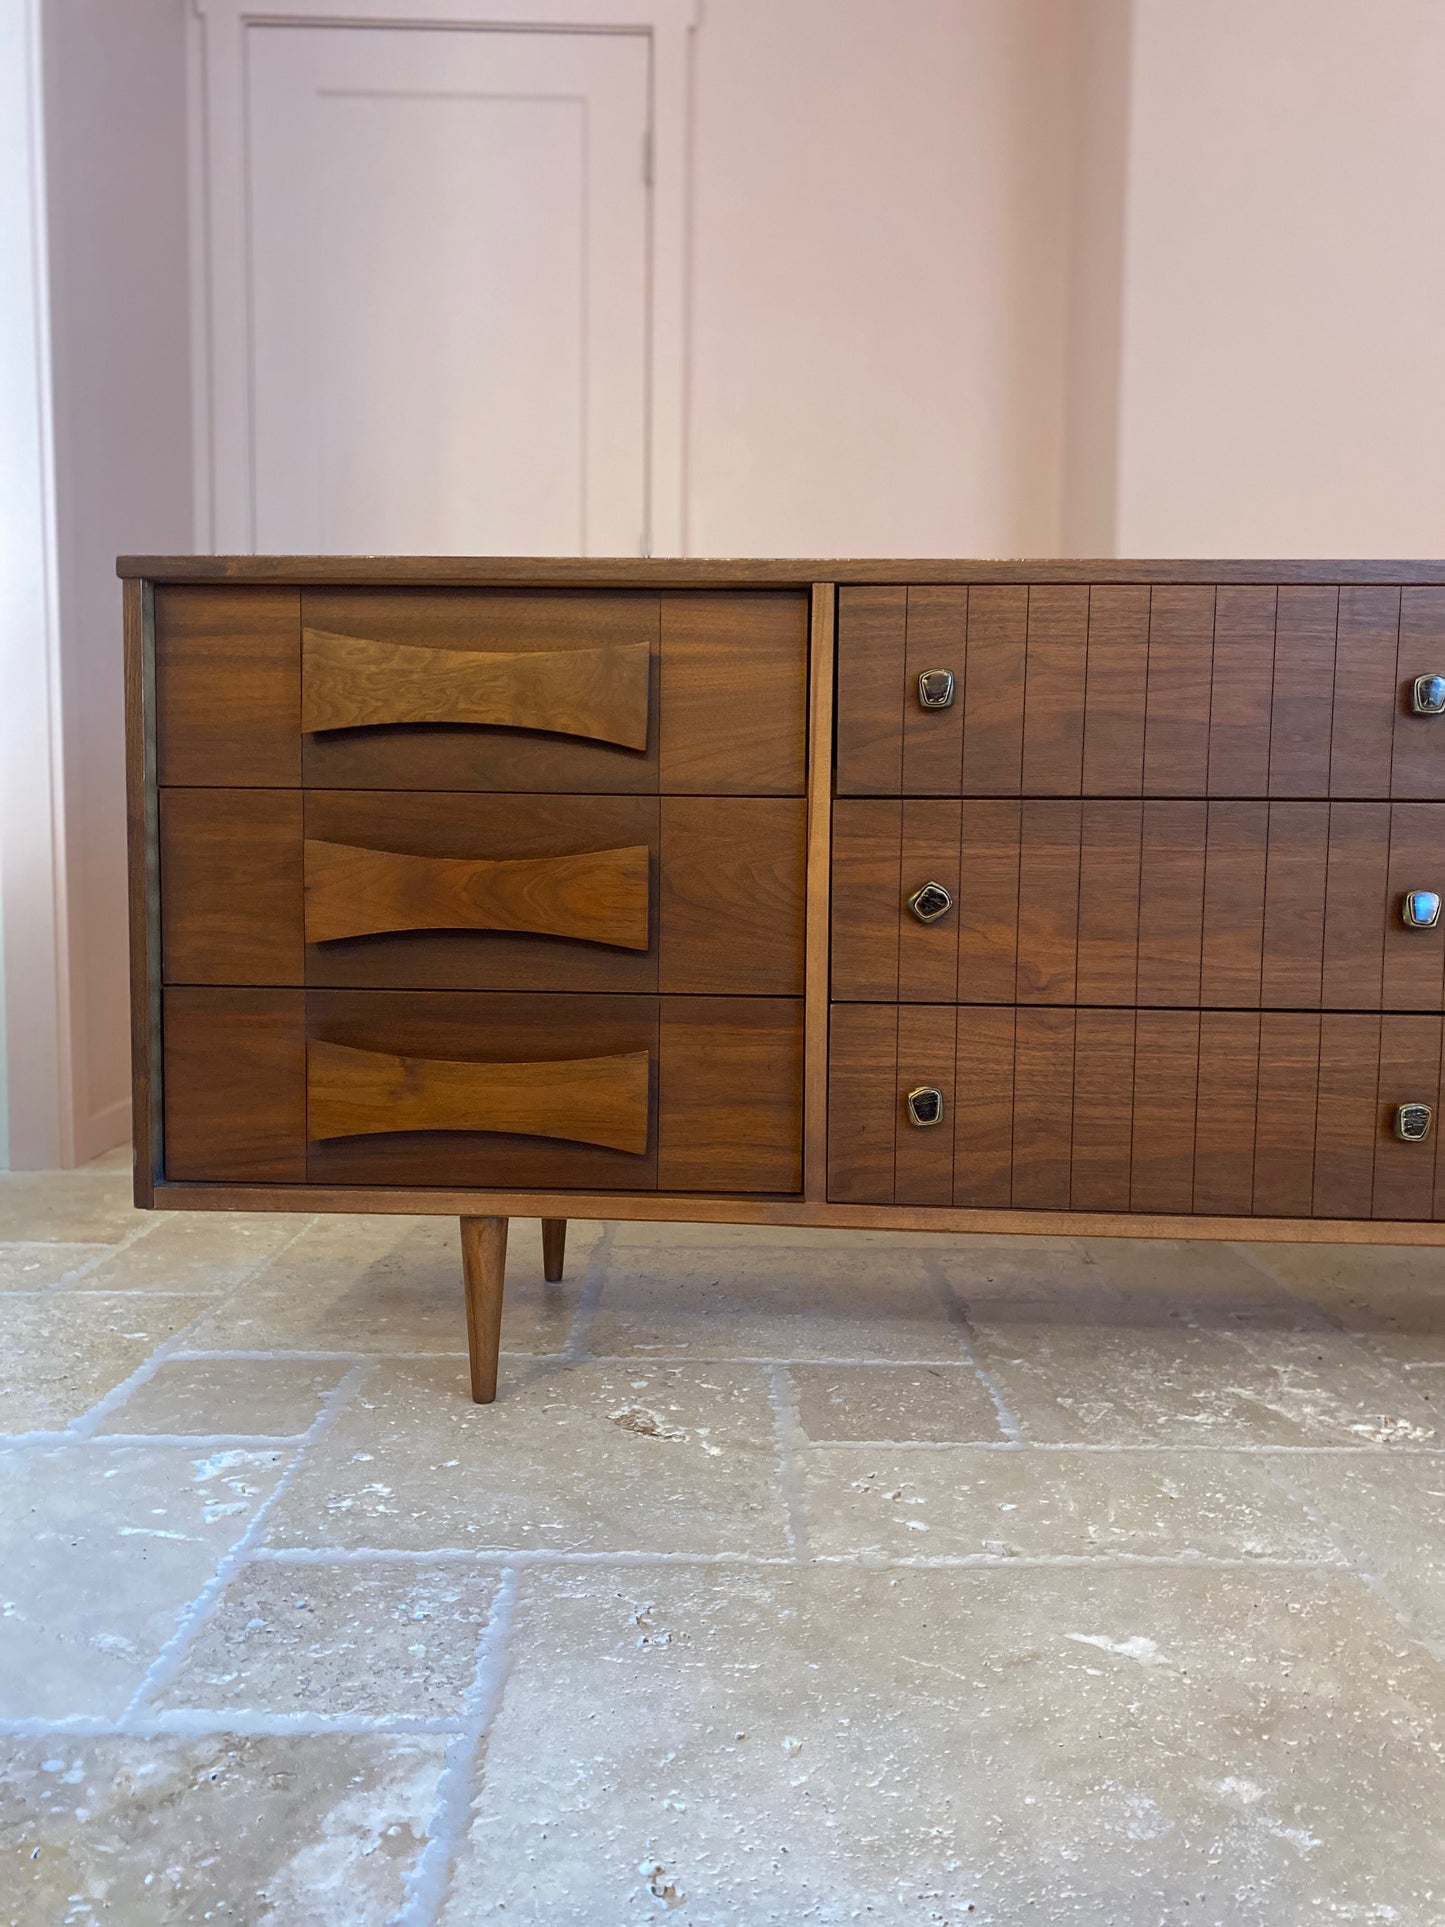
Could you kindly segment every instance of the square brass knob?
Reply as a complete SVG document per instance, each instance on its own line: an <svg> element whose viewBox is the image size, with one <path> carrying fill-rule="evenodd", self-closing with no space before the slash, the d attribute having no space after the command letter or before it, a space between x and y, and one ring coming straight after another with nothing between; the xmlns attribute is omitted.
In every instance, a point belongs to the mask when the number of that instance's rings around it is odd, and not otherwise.
<svg viewBox="0 0 1445 1927"><path fill-rule="evenodd" d="M909 1119L915 1126L926 1127L938 1125L943 1121L945 1106L942 1092L935 1087L918 1087L908 1092L906 1101Z"/></svg>
<svg viewBox="0 0 1445 1927"><path fill-rule="evenodd" d="M1403 1142L1412 1143L1422 1142L1428 1137L1433 1115L1432 1106L1420 1103L1405 1103L1396 1108L1394 1119L1394 1136Z"/></svg>
<svg viewBox="0 0 1445 1927"><path fill-rule="evenodd" d="M1410 705L1414 713L1425 715L1435 715L1445 712L1445 675L1429 674L1414 678Z"/></svg>
<svg viewBox="0 0 1445 1927"><path fill-rule="evenodd" d="M917 677L917 694L920 705L926 709L942 709L952 706L954 699L954 673L947 669L935 669L922 672Z"/></svg>
<svg viewBox="0 0 1445 1927"><path fill-rule="evenodd" d="M1438 924L1441 913L1441 896L1434 891L1412 891L1405 894L1401 903L1401 918L1405 927L1412 929L1432 929Z"/></svg>
<svg viewBox="0 0 1445 1927"><path fill-rule="evenodd" d="M946 887L934 881L928 881L907 898L907 908L920 923L931 924L943 918L953 906L953 896Z"/></svg>

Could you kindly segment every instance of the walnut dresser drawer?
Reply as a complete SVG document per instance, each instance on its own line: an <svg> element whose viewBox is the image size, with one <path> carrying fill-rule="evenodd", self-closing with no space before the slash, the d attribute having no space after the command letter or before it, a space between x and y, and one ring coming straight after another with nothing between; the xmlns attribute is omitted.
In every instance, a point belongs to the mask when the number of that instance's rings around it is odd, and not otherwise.
<svg viewBox="0 0 1445 1927"><path fill-rule="evenodd" d="M474 1398L494 1396L507 1221L541 1217L547 1277L560 1277L567 1217L1445 1245L1445 1162L1440 1155L1445 1003L1445 563L799 562L200 557L125 560L137 1202L169 1208L417 1212L460 1217Z"/></svg>

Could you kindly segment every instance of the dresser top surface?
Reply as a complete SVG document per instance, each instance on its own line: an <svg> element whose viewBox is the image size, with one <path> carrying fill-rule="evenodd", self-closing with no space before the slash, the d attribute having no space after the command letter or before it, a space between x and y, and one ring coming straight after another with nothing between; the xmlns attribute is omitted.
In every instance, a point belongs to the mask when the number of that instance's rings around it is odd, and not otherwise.
<svg viewBox="0 0 1445 1927"><path fill-rule="evenodd" d="M198 555L182 556L122 556L117 559L118 576L155 582L295 586L625 588L805 588L817 582L847 586L933 584L1328 584L1445 585L1445 560L966 559L530 558L482 556L448 557Z"/></svg>

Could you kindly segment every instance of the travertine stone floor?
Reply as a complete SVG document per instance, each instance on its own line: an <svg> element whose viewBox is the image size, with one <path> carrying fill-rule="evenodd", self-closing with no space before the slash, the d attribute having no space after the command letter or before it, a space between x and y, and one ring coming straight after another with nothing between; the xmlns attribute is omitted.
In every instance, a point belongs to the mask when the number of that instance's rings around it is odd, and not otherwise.
<svg viewBox="0 0 1445 1927"><path fill-rule="evenodd" d="M573 1226L566 1283L543 1285L536 1225L513 1226L500 1403L480 1411L466 1399L457 1227L447 1220L147 1217L131 1210L123 1159L71 1175L0 1179L0 1923L434 1923L612 1927L665 1917L687 1927L862 1921L905 1927L1289 1927L1319 1921L1442 1927L1445 1906L1445 1253L1040 1239L1003 1241L685 1227Z"/></svg>

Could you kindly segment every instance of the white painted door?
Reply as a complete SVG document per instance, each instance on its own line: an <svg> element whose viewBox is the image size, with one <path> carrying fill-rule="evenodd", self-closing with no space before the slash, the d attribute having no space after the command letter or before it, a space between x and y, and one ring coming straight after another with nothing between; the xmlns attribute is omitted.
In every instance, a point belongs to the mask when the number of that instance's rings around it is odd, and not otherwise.
<svg viewBox="0 0 1445 1927"><path fill-rule="evenodd" d="M247 102L251 319L252 541L261 552L349 552L637 554L646 550L648 61L645 37L629 34L277 26L250 30Z"/></svg>

